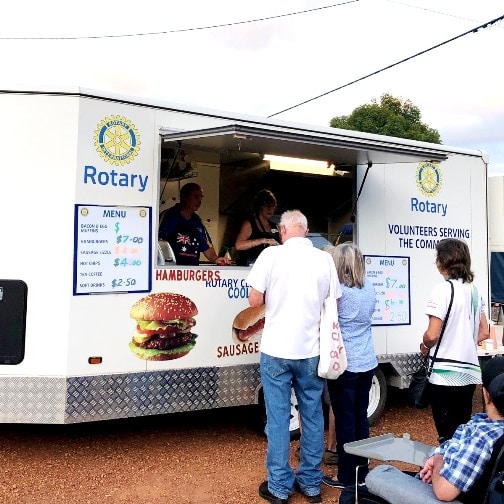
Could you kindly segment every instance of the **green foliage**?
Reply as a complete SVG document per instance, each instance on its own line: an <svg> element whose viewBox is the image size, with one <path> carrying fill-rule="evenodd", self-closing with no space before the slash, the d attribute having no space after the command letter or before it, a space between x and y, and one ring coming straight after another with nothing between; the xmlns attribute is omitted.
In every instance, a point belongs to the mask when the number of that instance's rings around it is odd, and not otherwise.
<svg viewBox="0 0 504 504"><path fill-rule="evenodd" d="M330 122L331 127L365 132L441 144L442 142L438 131L421 122L421 112L410 100L402 100L389 94L382 94L379 104L374 98L371 103L357 107L349 116L341 116L332 118Z"/></svg>

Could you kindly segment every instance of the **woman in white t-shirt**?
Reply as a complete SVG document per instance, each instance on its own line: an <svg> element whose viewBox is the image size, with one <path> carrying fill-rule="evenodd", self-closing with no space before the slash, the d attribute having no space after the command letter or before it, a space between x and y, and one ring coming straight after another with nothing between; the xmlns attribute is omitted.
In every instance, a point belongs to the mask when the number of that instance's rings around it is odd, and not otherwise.
<svg viewBox="0 0 504 504"><path fill-rule="evenodd" d="M436 247L436 265L445 282L436 285L433 289L426 307L426 313L429 317L428 327L424 334L420 349L423 355L429 353L432 359L434 354L443 322L447 314L452 292L450 282L453 286L453 302L429 381L432 413L440 442L451 438L458 426L469 421L472 411L472 400L476 385L481 383L481 375L477 352L477 343L489 337L489 329L485 311L485 304L473 281L474 275L471 269L471 259L468 245L461 240L449 238L439 241Z"/></svg>

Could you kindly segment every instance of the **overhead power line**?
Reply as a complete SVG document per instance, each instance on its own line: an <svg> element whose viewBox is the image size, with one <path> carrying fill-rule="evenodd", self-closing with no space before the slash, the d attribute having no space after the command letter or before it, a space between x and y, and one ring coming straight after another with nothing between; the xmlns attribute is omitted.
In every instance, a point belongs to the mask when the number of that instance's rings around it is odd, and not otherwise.
<svg viewBox="0 0 504 504"><path fill-rule="evenodd" d="M128 34L108 35L68 37L0 37L0 40L77 40L94 39L117 38L131 37L154 36L169 34L213 29L266 21L286 17L309 13L341 6L359 1L360 0L348 0L339 3L305 10L282 14L241 21L225 23L200 27L186 28L171 30L155 32Z"/></svg>
<svg viewBox="0 0 504 504"><path fill-rule="evenodd" d="M476 27L469 30L457 36L435 45L429 48L401 60L354 80L329 91L323 93L299 103L272 114L266 117L270 118L293 109L301 106L325 96L373 76L426 53L445 45L469 34L478 32L479 30L484 29L504 19L504 15L501 16Z"/></svg>
<svg viewBox="0 0 504 504"><path fill-rule="evenodd" d="M420 5L413 5L396 0L384 0L390 3L395 3L395 4L414 9L425 11L425 12L449 17L469 21L476 21L473 19L467 18L449 13L436 10Z"/></svg>

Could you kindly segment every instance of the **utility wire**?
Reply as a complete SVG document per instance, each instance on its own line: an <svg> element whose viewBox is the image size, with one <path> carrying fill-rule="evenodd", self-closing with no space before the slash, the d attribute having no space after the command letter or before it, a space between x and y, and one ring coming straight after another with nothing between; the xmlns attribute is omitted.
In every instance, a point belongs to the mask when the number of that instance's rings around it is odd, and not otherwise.
<svg viewBox="0 0 504 504"><path fill-rule="evenodd" d="M430 13L436 14L463 20L468 21L476 21L476 20L460 16L455 15L440 11L434 10L433 9L421 6L413 5L395 0L384 0L390 3L394 3L398 5L402 5L402 6L424 11Z"/></svg>
<svg viewBox="0 0 504 504"><path fill-rule="evenodd" d="M414 5L413 5L396 0L383 0L385 1L406 7L410 8L424 11L430 14L434 14L462 20L467 21L476 22L480 22L474 19L456 15L445 12L435 10L430 8ZM498 27L501 28L503 27Z"/></svg>
<svg viewBox="0 0 504 504"><path fill-rule="evenodd" d="M465 32L461 34L413 55L368 74L338 87L292 106L272 114L266 117L270 118L303 105L340 90L344 88L378 74L384 71L431 51L467 35L471 33L476 33L479 29L484 29L504 19L504 15L501 16Z"/></svg>
<svg viewBox="0 0 504 504"><path fill-rule="evenodd" d="M208 26L178 29L165 31L130 34L109 35L91 36L69 37L0 37L0 40L73 40L94 39L117 38L131 37L154 36L168 34L212 29L266 21L286 17L309 13L341 6L360 1L358 0L348 0L340 3L293 12L248 20L218 24Z"/></svg>

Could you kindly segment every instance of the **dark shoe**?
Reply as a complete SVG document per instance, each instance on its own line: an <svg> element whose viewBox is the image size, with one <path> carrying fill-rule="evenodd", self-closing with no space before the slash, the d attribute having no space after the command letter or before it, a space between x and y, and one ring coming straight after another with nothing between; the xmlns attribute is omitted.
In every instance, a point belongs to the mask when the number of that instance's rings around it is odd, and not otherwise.
<svg viewBox="0 0 504 504"><path fill-rule="evenodd" d="M299 485L298 481L296 480L294 484L294 489L305 497L309 503L315 504L322 503L322 500L321 493L319 493L315 495L309 495L304 492Z"/></svg>
<svg viewBox="0 0 504 504"><path fill-rule="evenodd" d="M268 501L273 504L286 504L288 503L288 499L284 499L277 497L270 492L268 488L268 483L269 482L265 481L259 486L259 495L264 499Z"/></svg>
<svg viewBox="0 0 504 504"><path fill-rule="evenodd" d="M337 465L338 463L338 456L337 452L327 449L326 449L324 453L323 460L326 465Z"/></svg>
<svg viewBox="0 0 504 504"><path fill-rule="evenodd" d="M338 480L327 476L324 476L322 480L323 483L328 486L332 488L337 488L341 489L345 488L346 485L345 485Z"/></svg>

